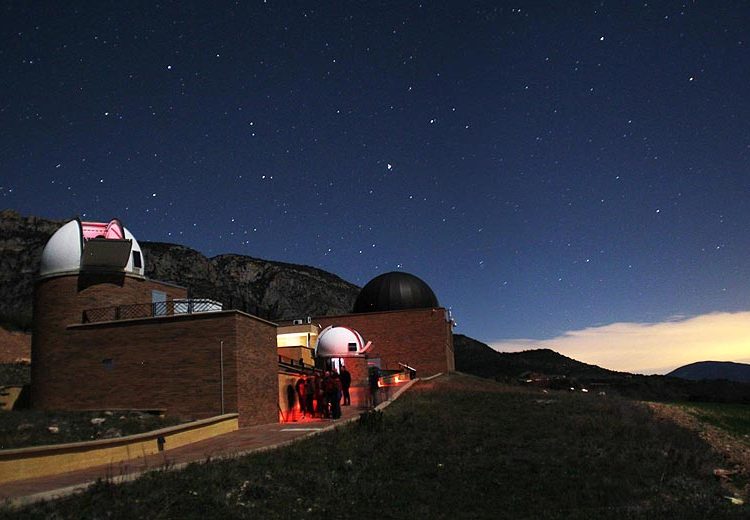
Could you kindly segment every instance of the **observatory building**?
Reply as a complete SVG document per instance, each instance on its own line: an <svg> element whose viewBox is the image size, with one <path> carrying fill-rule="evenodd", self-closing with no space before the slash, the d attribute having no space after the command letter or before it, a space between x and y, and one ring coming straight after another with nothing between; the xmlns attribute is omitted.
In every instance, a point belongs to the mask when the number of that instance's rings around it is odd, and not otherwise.
<svg viewBox="0 0 750 520"><path fill-rule="evenodd" d="M56 410L147 410L196 419L237 412L240 427L273 422L285 417L285 396L299 374L344 365L351 371L353 404L364 394L370 367L395 372L407 369L423 376L454 370L452 331L453 321L424 280L403 272L386 273L375 278L362 289L350 315L309 317L277 324L237 310L224 310L221 303L203 299L190 299L186 288L145 278L145 257L135 237L116 219L106 223L75 220L66 223L51 237L43 250L38 278L35 285L31 399L33 408Z"/></svg>
<svg viewBox="0 0 750 520"><path fill-rule="evenodd" d="M50 239L44 249L34 297L34 329L32 338L31 399L33 408L67 410L106 409L154 410L197 419L228 413L238 413L241 426L277 421L277 365L275 324L235 310L217 310L216 304L189 300L185 288L144 278L144 256L134 236L115 219L107 224L73 220L60 228Z"/></svg>
<svg viewBox="0 0 750 520"><path fill-rule="evenodd" d="M378 276L365 285L356 299L353 310L354 313L364 313L439 307L437 299L431 288L419 278L411 274L403 272L390 272Z"/></svg>
<svg viewBox="0 0 750 520"><path fill-rule="evenodd" d="M338 358L361 357L371 348L372 342L365 343L360 333L346 327L337 327L329 326L319 334L316 346L315 353L316 358Z"/></svg>
<svg viewBox="0 0 750 520"><path fill-rule="evenodd" d="M141 248L131 233L115 218L108 223L82 222L78 220L70 221L59 229L49 240L43 251L39 274L40 278L63 274L76 273L82 269L88 271L115 271L140 276L144 274Z"/></svg>
<svg viewBox="0 0 750 520"><path fill-rule="evenodd" d="M372 344L364 356L345 363L352 373L352 380L365 387L368 368L374 366L386 371L394 371L407 367L415 369L420 377L455 371L452 328L453 321L448 310L440 307L433 291L423 280L411 274L402 272L391 272L377 276L363 287L356 300L351 314L344 315L314 317L313 321L322 327L346 327L355 331Z"/></svg>

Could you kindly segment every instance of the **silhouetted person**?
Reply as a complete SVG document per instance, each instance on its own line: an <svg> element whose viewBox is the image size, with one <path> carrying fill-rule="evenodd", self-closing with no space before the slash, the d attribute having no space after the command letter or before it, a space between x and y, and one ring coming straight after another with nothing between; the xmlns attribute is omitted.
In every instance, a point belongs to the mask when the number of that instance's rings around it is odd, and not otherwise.
<svg viewBox="0 0 750 520"><path fill-rule="evenodd" d="M305 389L305 382L304 375L300 375L295 385L295 389L300 406L300 410L303 418L305 417L307 408Z"/></svg>
<svg viewBox="0 0 750 520"><path fill-rule="evenodd" d="M325 395L323 383L323 378L318 374L316 374L314 380L315 388L316 410L316 414L321 418L325 416L327 407L325 401Z"/></svg>
<svg viewBox="0 0 750 520"><path fill-rule="evenodd" d="M308 375L306 378L304 387L305 391L306 409L310 416L314 418L315 412L314 404L315 392L315 380L312 375Z"/></svg>
<svg viewBox="0 0 750 520"><path fill-rule="evenodd" d="M345 366L341 366L340 381L342 389L343 399L343 405L346 406L352 405L351 404L349 389L351 384L351 375Z"/></svg>
<svg viewBox="0 0 750 520"><path fill-rule="evenodd" d="M327 396L331 412L331 416L334 420L340 418L341 414L341 408L340 404L342 392L340 379L338 373L333 371L328 381Z"/></svg>
<svg viewBox="0 0 750 520"><path fill-rule="evenodd" d="M378 404L378 397L379 385L380 371L378 367L370 367L368 379L370 391L371 405L374 409Z"/></svg>
<svg viewBox="0 0 750 520"><path fill-rule="evenodd" d="M333 392L334 384L332 380L330 371L326 371L323 378L321 382L322 398L322 408L323 416L330 419L331 413L331 400Z"/></svg>
<svg viewBox="0 0 750 520"><path fill-rule="evenodd" d="M292 420L296 421L295 411L296 405L296 392L294 387L289 383L286 388L287 397L288 403L288 408L287 421Z"/></svg>

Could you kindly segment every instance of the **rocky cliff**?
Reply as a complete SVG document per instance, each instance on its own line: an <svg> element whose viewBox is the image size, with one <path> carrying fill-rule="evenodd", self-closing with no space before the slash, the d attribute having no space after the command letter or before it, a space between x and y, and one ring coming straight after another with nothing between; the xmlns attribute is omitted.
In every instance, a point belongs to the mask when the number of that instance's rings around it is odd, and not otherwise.
<svg viewBox="0 0 750 520"><path fill-rule="evenodd" d="M153 279L172 282L187 287L194 298L209 298L222 302L226 308L238 309L272 320L294 319L307 316L349 313L360 288L330 273L311 267L264 260L241 255L227 254L209 258L192 249L179 245L156 242L139 241L143 250L147 276ZM31 322L33 283L38 268L42 250L48 239L64 222L34 217L24 217L11 210L0 211L0 321L14 327L27 328Z"/></svg>
<svg viewBox="0 0 750 520"><path fill-rule="evenodd" d="M311 267L259 259L243 255L227 254L209 258L194 250L183 246L156 242L140 242L144 253L147 276L153 279L172 282L189 288L191 298L209 298L222 302L226 308L239 309L272 320L296 319L307 316L343 314L350 312L359 291L358 287L328 272Z"/></svg>
<svg viewBox="0 0 750 520"><path fill-rule="evenodd" d="M61 222L34 217L23 217L14 211L4 210L0 214L0 321L20 328L29 328L31 323L31 313L34 277L38 268L42 250L48 239L61 226Z"/></svg>

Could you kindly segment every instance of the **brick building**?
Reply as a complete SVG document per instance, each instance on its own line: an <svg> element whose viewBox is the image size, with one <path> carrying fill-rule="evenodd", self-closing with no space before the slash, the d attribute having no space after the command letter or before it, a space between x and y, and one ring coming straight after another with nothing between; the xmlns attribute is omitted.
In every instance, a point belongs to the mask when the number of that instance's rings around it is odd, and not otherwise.
<svg viewBox="0 0 750 520"><path fill-rule="evenodd" d="M44 249L34 297L34 331L32 339L32 407L43 409L130 409L153 410L195 419L236 412L241 426L274 422L285 412L285 391L298 373L311 370L313 348L321 329L334 324L357 329L373 346L365 355L344 361L351 371L354 386L365 387L368 362L386 369L398 369L400 362L414 367L421 376L453 370L452 321L425 283L406 273L390 273L374 279L362 291L352 314L311 318L284 327L237 310L222 310L221 304L205 300L188 300L186 288L144 278L144 258L137 241L117 219L105 224L74 220L59 228Z"/></svg>
<svg viewBox="0 0 750 520"><path fill-rule="evenodd" d="M364 286L355 303L352 314L316 317L312 320L322 328L330 326L338 327L342 326L355 330L367 341L373 344L367 351L368 364L350 361L348 365L354 381L361 385L365 385L367 366L375 365L384 370L398 370L406 365L415 369L420 377L455 371L452 328L453 324L450 312L439 306L436 296L425 282L413 275L401 272L393 272L380 275Z"/></svg>
<svg viewBox="0 0 750 520"><path fill-rule="evenodd" d="M379 368L386 370L399 370L402 364L415 368L419 376L427 376L454 371L455 367L453 354L452 325L445 309L440 308L410 309L314 318L322 327L333 326L345 326L359 332L363 337L372 342L372 347L367 353L367 358L374 361Z"/></svg>
<svg viewBox="0 0 750 520"><path fill-rule="evenodd" d="M39 276L35 288L32 346L32 407L44 409L128 409L159 410L189 418L201 418L232 412L239 413L241 426L273 422L277 417L277 385L276 324L238 311L219 311L215 305L196 309L184 288L144 278L142 253L136 239L116 220L106 225L75 220L63 226L49 241L43 252Z"/></svg>

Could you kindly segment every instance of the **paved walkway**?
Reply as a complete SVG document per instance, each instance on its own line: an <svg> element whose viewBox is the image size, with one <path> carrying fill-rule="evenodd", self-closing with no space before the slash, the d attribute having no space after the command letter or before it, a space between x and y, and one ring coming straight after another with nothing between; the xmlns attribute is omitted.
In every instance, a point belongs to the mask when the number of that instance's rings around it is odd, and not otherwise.
<svg viewBox="0 0 750 520"><path fill-rule="evenodd" d="M98 479L109 479L117 482L136 479L142 472L163 468L178 469L192 462L233 457L254 451L277 448L306 436L313 435L339 426L357 418L363 410L352 406L342 408L342 417L338 420L305 419L295 422L270 424L241 429L177 448L141 458L54 475L0 484L0 499L7 500L19 505L64 496L84 489Z"/></svg>
<svg viewBox="0 0 750 520"><path fill-rule="evenodd" d="M38 501L57 498L81 491L99 479L106 479L116 482L133 480L146 471L166 468L171 469L179 469L192 462L230 458L256 451L274 449L309 436L329 430L357 419L364 410L355 406L342 407L342 417L337 420L306 419L295 422L277 423L245 428L191 444L138 459L88 468L67 473L0 484L0 500L6 500L15 505L22 505ZM404 391L419 380L415 380L402 387L387 401L378 406L378 410L386 407Z"/></svg>

